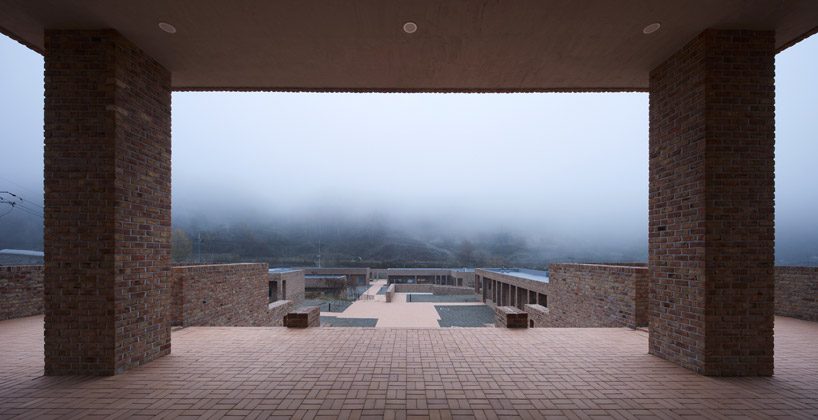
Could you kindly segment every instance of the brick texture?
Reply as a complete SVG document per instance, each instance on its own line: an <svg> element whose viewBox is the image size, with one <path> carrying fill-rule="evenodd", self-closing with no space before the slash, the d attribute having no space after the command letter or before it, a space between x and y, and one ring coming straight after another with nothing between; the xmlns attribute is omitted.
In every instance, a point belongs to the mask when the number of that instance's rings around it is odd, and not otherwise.
<svg viewBox="0 0 818 420"><path fill-rule="evenodd" d="M171 115L170 72L112 30L47 30L45 34L45 292L45 375L109 375L119 373L170 353L169 305L171 194Z"/></svg>
<svg viewBox="0 0 818 420"><path fill-rule="evenodd" d="M547 325L548 321L549 310L547 307L537 304L525 304L524 307L524 311L528 314L529 322L529 326L533 328L543 327Z"/></svg>
<svg viewBox="0 0 818 420"><path fill-rule="evenodd" d="M773 374L773 350L774 176L774 32L708 29L651 72L650 83L649 265L650 269L650 353L700 373L719 376L764 376Z"/></svg>
<svg viewBox="0 0 818 420"><path fill-rule="evenodd" d="M776 315L792 317L812 321L818 321L818 267L782 267L775 267L775 311Z"/></svg>
<svg viewBox="0 0 818 420"><path fill-rule="evenodd" d="M528 328L528 313L515 307L507 306L494 306L495 314L495 326L501 328Z"/></svg>
<svg viewBox="0 0 818 420"><path fill-rule="evenodd" d="M536 327L627 327L634 328L648 325L648 267L617 265L582 264L550 264L549 268L548 299L548 315L542 319L546 322Z"/></svg>
<svg viewBox="0 0 818 420"><path fill-rule="evenodd" d="M22 266L0 266L0 320L10 319L42 314L43 310L43 266L37 265L26 265Z"/></svg>
<svg viewBox="0 0 818 420"><path fill-rule="evenodd" d="M320 308L316 306L310 306L291 311L284 316L284 326L290 328L298 328L319 327L321 323L320 318Z"/></svg>
<svg viewBox="0 0 818 420"><path fill-rule="evenodd" d="M247 264L230 264L183 266L173 267L173 294L174 298L173 325L188 327L194 326L283 326L283 314L292 309L293 303L287 300L285 305L268 303L268 287L269 281L267 263L249 263Z"/></svg>

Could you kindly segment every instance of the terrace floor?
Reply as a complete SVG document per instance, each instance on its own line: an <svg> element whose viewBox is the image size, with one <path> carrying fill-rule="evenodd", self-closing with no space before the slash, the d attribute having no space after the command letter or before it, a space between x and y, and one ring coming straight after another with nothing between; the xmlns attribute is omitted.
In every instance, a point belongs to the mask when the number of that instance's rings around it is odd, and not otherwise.
<svg viewBox="0 0 818 420"><path fill-rule="evenodd" d="M655 417L664 418L818 418L818 324L781 317L776 319L776 376L769 378L715 378L700 376L647 354L647 333L626 329L541 329L513 330L494 328L443 329L325 328L304 329L194 327L173 331L173 354L116 377L42 377L43 351L43 320L40 316L0 322L0 418L29 417L188 417L405 418L542 418L548 416L567 418L609 417L627 419Z"/></svg>

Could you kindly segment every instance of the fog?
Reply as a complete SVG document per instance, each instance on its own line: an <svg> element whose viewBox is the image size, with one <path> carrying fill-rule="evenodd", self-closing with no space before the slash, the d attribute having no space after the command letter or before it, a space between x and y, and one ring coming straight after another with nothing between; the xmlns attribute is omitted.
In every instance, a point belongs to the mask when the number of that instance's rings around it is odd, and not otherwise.
<svg viewBox="0 0 818 420"><path fill-rule="evenodd" d="M648 95L643 93L597 94L350 94L216 93L173 93L173 224L191 236L216 229L242 228L271 235L309 235L309 243L359 230L395 237L403 235L436 246L508 235L529 248L528 258L510 262L543 261L557 258L580 260L645 260L647 256L648 162ZM818 201L815 136L818 113L813 99L818 97L818 38L814 37L777 56L777 143L776 188L777 258L781 263L818 264ZM0 189L26 194L34 213L42 202L42 57L3 37L0 41L0 129L3 138ZM41 248L37 238L37 217L16 210L0 218L0 247ZM267 242L263 249L279 252ZM357 248L350 256L365 253Z"/></svg>
<svg viewBox="0 0 818 420"><path fill-rule="evenodd" d="M645 241L647 217L647 94L576 95L328 94L210 93L178 93L174 95L174 136L173 179L175 214L179 216L207 211L238 214L367 217L377 214L396 224L430 224L461 233L502 229L534 236L548 234L612 242ZM583 124L566 124L568 120L580 122L580 115L589 116Z"/></svg>

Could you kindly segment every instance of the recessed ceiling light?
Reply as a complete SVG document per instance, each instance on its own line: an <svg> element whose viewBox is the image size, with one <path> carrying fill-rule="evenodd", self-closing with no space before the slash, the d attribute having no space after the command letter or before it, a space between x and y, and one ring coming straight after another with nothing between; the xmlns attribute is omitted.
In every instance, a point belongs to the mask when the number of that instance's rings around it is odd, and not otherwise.
<svg viewBox="0 0 818 420"><path fill-rule="evenodd" d="M165 32L170 34L174 34L177 32L176 28L172 25L166 22L160 22L158 25L161 30Z"/></svg>
<svg viewBox="0 0 818 420"><path fill-rule="evenodd" d="M657 31L661 28L661 24L659 22L655 22L648 25L642 30L643 34L651 34Z"/></svg>
<svg viewBox="0 0 818 420"><path fill-rule="evenodd" d="M414 33L417 31L418 27L416 23L409 21L405 23L404 22L403 28L404 32L410 34Z"/></svg>

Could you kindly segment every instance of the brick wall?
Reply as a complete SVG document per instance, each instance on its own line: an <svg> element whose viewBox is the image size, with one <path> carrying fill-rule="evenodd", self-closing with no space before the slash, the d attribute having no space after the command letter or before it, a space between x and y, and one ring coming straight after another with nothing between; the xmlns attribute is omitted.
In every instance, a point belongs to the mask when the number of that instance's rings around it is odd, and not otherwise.
<svg viewBox="0 0 818 420"><path fill-rule="evenodd" d="M280 300L267 305L267 314L265 319L268 320L266 326L284 326L284 317L289 313L297 309L298 305L294 302L290 300Z"/></svg>
<svg viewBox="0 0 818 420"><path fill-rule="evenodd" d="M170 302L171 110L171 73L113 30L45 30L44 195L45 274L44 282L45 336L45 375L83 374L88 375L109 375L119 373L170 353L170 325L167 311Z"/></svg>
<svg viewBox="0 0 818 420"><path fill-rule="evenodd" d="M619 265L577 264L551 264L549 268L548 299L548 315L542 318L542 326L551 327L619 327L624 326L634 328L648 325L648 271L646 267Z"/></svg>
<svg viewBox="0 0 818 420"><path fill-rule="evenodd" d="M650 352L692 370L710 375L771 375L773 371L773 306L774 222L773 213L774 177L774 32L707 29L650 73L649 257L651 296Z"/></svg>
<svg viewBox="0 0 818 420"><path fill-rule="evenodd" d="M184 266L173 267L174 310L173 325L189 326L282 326L282 320L274 309L281 310L281 304L268 304L268 289L269 281L267 263L248 263L246 264L231 264Z"/></svg>
<svg viewBox="0 0 818 420"><path fill-rule="evenodd" d="M10 319L42 314L43 310L43 265L23 265L21 266L0 266L0 320Z"/></svg>
<svg viewBox="0 0 818 420"><path fill-rule="evenodd" d="M527 304L524 306L524 310L528 315L529 320L530 324L530 327L535 328L546 327L548 322L549 309L541 305L537 304Z"/></svg>
<svg viewBox="0 0 818 420"><path fill-rule="evenodd" d="M818 321L818 267L775 267L775 309L776 315L792 317L812 321Z"/></svg>

